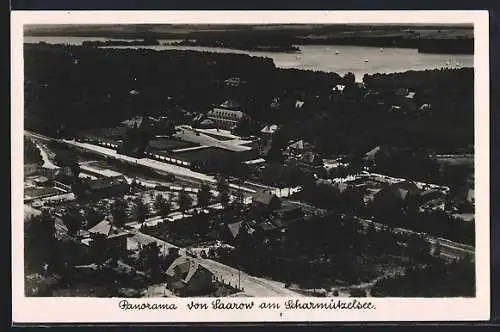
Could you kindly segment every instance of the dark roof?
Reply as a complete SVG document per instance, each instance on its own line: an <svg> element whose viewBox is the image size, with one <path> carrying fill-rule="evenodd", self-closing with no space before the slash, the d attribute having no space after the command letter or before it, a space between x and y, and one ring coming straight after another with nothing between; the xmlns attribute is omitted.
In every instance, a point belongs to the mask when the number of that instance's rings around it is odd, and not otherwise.
<svg viewBox="0 0 500 332"><path fill-rule="evenodd" d="M225 109L235 110L239 110L240 108L240 106L236 101L232 100L227 100L218 106Z"/></svg>
<svg viewBox="0 0 500 332"><path fill-rule="evenodd" d="M129 234L128 233L113 226L113 217L111 216L107 216L100 222L96 225L87 231L91 232L89 233L97 234L101 234L107 237L108 239L122 236L126 236Z"/></svg>
<svg viewBox="0 0 500 332"><path fill-rule="evenodd" d="M274 224L268 221L264 222L263 222L259 224L258 223L258 227L263 231L269 231L273 230L277 228Z"/></svg>
<svg viewBox="0 0 500 332"><path fill-rule="evenodd" d="M278 200L279 202L279 198L276 195L269 191L265 190L259 190L253 197L253 202L260 203L260 204L269 205L271 204L273 200Z"/></svg>
<svg viewBox="0 0 500 332"><path fill-rule="evenodd" d="M186 256L180 256L170 265L166 272L167 275L171 277L177 276L181 278L184 283L188 283L198 270L199 269L203 269L203 267L195 261Z"/></svg>
<svg viewBox="0 0 500 332"><path fill-rule="evenodd" d="M121 175L121 176L114 177L110 178L103 178L89 181L88 184L91 190L99 190L107 188L110 188L114 186L124 184L122 183L128 184L128 183L125 177Z"/></svg>
<svg viewBox="0 0 500 332"><path fill-rule="evenodd" d="M276 218L272 220L272 223L278 228L282 228L286 226L286 225L280 218Z"/></svg>
<svg viewBox="0 0 500 332"><path fill-rule="evenodd" d="M234 239L235 238L236 238L241 230L242 222L237 222L235 223L227 224L227 228L228 228L230 232Z"/></svg>

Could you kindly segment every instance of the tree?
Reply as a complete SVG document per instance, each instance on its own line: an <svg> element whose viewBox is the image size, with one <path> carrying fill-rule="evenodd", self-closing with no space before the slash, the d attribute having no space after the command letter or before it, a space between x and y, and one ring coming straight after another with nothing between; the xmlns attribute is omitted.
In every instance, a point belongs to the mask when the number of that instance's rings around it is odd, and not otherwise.
<svg viewBox="0 0 500 332"><path fill-rule="evenodd" d="M202 208L206 208L209 205L211 197L212 197L209 184L203 183L200 188L197 195L198 206Z"/></svg>
<svg viewBox="0 0 500 332"><path fill-rule="evenodd" d="M230 196L229 187L229 185L224 177L219 177L217 180L217 190L219 194L219 201L222 205L224 208L228 206Z"/></svg>
<svg viewBox="0 0 500 332"><path fill-rule="evenodd" d="M57 153L54 159L54 161L58 166L63 167L68 167L71 169L73 177L77 178L81 170L78 162L78 158L76 154L66 148L66 150L61 151Z"/></svg>
<svg viewBox="0 0 500 332"><path fill-rule="evenodd" d="M149 208L148 206L141 197L139 197L134 201L135 205L135 214L139 223L144 223L149 212Z"/></svg>
<svg viewBox="0 0 500 332"><path fill-rule="evenodd" d="M240 207L241 209L244 205L244 201L245 197L243 192L242 190L238 190L236 193L236 199L235 201L236 205Z"/></svg>
<svg viewBox="0 0 500 332"><path fill-rule="evenodd" d="M63 222L65 225L68 231L68 235L73 236L75 236L81 228L82 226L83 221L83 217L78 206L69 206L62 218Z"/></svg>
<svg viewBox="0 0 500 332"><path fill-rule="evenodd" d="M343 76L344 84L347 86L353 86L355 83L355 78L356 78L354 73L350 72L348 72Z"/></svg>
<svg viewBox="0 0 500 332"><path fill-rule="evenodd" d="M170 214L171 210L171 202L164 197L163 195L159 194L155 197L155 201L154 205L155 207L163 218L165 218Z"/></svg>
<svg viewBox="0 0 500 332"><path fill-rule="evenodd" d="M44 211L41 215L31 217L24 224L24 241L25 261L25 265L28 271L34 270L36 271L40 271L43 264L47 263L52 265L54 262L54 257L56 247L55 228L55 219L48 212Z"/></svg>
<svg viewBox="0 0 500 332"><path fill-rule="evenodd" d="M107 258L107 247L108 249L106 235L99 233L94 233L90 235L92 240L91 245L91 251L95 262L98 266L100 270Z"/></svg>
<svg viewBox="0 0 500 332"><path fill-rule="evenodd" d="M145 271L149 272L152 278L156 279L161 276L161 269L160 248L155 241L142 247L139 253L139 258L142 266Z"/></svg>
<svg viewBox="0 0 500 332"><path fill-rule="evenodd" d="M43 164L43 160L40 151L33 141L32 140L25 137L24 140L24 162L25 164L30 163L35 163L40 165Z"/></svg>
<svg viewBox="0 0 500 332"><path fill-rule="evenodd" d="M115 200L111 206L111 214L113 217L114 224L118 227L122 227L124 225L128 218L127 211L128 205L126 201L122 198L119 198Z"/></svg>
<svg viewBox="0 0 500 332"><path fill-rule="evenodd" d="M179 194L178 199L178 203L179 207L183 214L184 216L185 211L192 206L192 199L190 195L184 190L182 190Z"/></svg>

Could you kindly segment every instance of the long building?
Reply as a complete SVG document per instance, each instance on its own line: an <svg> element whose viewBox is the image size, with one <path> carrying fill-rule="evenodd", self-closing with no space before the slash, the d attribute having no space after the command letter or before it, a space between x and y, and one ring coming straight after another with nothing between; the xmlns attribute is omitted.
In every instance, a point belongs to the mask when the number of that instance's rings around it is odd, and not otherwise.
<svg viewBox="0 0 500 332"><path fill-rule="evenodd" d="M212 120L216 125L220 129L231 130L235 128L240 122L243 119L247 116L241 109L240 105L234 101L228 100L223 103L209 111L207 114L208 119Z"/></svg>

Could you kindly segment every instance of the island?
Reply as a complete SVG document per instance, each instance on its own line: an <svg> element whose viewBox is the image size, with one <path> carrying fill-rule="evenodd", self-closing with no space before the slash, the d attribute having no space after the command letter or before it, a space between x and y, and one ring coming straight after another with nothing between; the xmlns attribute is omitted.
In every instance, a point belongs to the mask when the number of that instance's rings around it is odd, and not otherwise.
<svg viewBox="0 0 500 332"><path fill-rule="evenodd" d="M171 46L187 46L210 47L216 47L233 49L238 50L252 51L267 52L277 52L292 53L301 52L300 48L294 45L286 43L280 44L260 44L248 43L245 41L239 41L241 42L233 41L211 40L194 39L185 39L181 41L170 42L164 43L164 45Z"/></svg>

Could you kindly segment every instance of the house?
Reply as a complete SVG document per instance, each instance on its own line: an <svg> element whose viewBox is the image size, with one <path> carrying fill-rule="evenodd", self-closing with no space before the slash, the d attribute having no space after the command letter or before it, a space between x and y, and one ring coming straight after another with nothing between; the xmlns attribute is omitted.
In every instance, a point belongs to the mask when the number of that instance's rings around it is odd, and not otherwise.
<svg viewBox="0 0 500 332"><path fill-rule="evenodd" d="M277 229L276 225L275 225L269 221L266 221L262 222L257 225L257 229L262 232L269 232Z"/></svg>
<svg viewBox="0 0 500 332"><path fill-rule="evenodd" d="M392 105L389 110L389 112L399 112L401 110L401 106L396 105Z"/></svg>
<svg viewBox="0 0 500 332"><path fill-rule="evenodd" d="M408 95L409 91L407 88L399 88L395 90L394 93L397 96L403 97L407 95Z"/></svg>
<svg viewBox="0 0 500 332"><path fill-rule="evenodd" d="M302 108L304 104L304 102L300 100L297 100L295 104L295 108L298 109L302 109Z"/></svg>
<svg viewBox="0 0 500 332"><path fill-rule="evenodd" d="M301 155L299 159L297 160L297 164L300 168L308 170L316 170L323 167L323 161L319 156L319 155L311 151L306 151L305 153Z"/></svg>
<svg viewBox="0 0 500 332"><path fill-rule="evenodd" d="M312 146L308 143L303 140L299 140L291 144L287 147L286 148L283 154L288 157L296 158L300 158L300 156L306 152L311 150Z"/></svg>
<svg viewBox="0 0 500 332"><path fill-rule="evenodd" d="M247 116L241 109L239 104L232 100L228 100L223 103L215 107L207 113L207 118L213 121L218 128L226 130L231 130L235 128L244 118L247 118Z"/></svg>
<svg viewBox="0 0 500 332"><path fill-rule="evenodd" d="M169 266L166 272L167 280L167 288L180 296L197 296L210 294L213 290L213 284L214 276L209 270L202 266L197 262L186 256L180 256Z"/></svg>
<svg viewBox="0 0 500 332"><path fill-rule="evenodd" d="M405 205L410 204L414 202L417 203L420 195L420 191L414 182L407 181L402 181L397 183L386 186L376 193L374 196L373 202L380 207L387 207L404 204Z"/></svg>
<svg viewBox="0 0 500 332"><path fill-rule="evenodd" d="M215 122L213 120L209 119L204 119L199 123L198 127L202 129L212 129L217 127Z"/></svg>
<svg viewBox="0 0 500 332"><path fill-rule="evenodd" d="M275 97L277 98L274 98L270 105L270 108L273 109L279 109L280 107L280 102L279 97Z"/></svg>
<svg viewBox="0 0 500 332"><path fill-rule="evenodd" d="M365 166L374 166L377 154L381 151L381 147L380 146L376 146L369 151L364 154L363 159Z"/></svg>
<svg viewBox="0 0 500 332"><path fill-rule="evenodd" d="M465 200L469 203L473 205L474 205L475 201L475 192L474 188L469 188L468 190L467 188Z"/></svg>
<svg viewBox="0 0 500 332"><path fill-rule="evenodd" d="M274 124L272 125L268 125L263 128L262 128L261 132L263 135L264 136L271 136L276 133L278 129L278 125Z"/></svg>
<svg viewBox="0 0 500 332"><path fill-rule="evenodd" d="M137 128L141 127L142 123L144 120L145 119L141 116L137 116L137 117L123 121L120 123L122 124L129 128Z"/></svg>
<svg viewBox="0 0 500 332"><path fill-rule="evenodd" d="M409 93L405 95L405 99L409 100L413 100L415 96L415 92L409 91L411 92L407 92Z"/></svg>
<svg viewBox="0 0 500 332"><path fill-rule="evenodd" d="M426 103L424 104L423 104L417 109L422 112L426 112L431 110L431 105Z"/></svg>
<svg viewBox="0 0 500 332"><path fill-rule="evenodd" d="M420 194L420 200L422 203L442 198L444 198L445 194L440 190L436 189L427 189L429 190L422 191Z"/></svg>
<svg viewBox="0 0 500 332"><path fill-rule="evenodd" d="M246 83L246 81L244 81L239 77L232 77L225 80L224 83L226 87L231 87L235 88Z"/></svg>
<svg viewBox="0 0 500 332"><path fill-rule="evenodd" d="M75 193L78 192L80 196L89 197L95 199L107 197L120 197L124 195L129 192L130 187L126 179L123 175L118 176L96 179L94 180L82 179L82 182L75 186Z"/></svg>
<svg viewBox="0 0 500 332"><path fill-rule="evenodd" d="M45 186L49 184L50 182L49 178L48 178L44 176L38 176L38 177L34 179L34 183L38 186Z"/></svg>
<svg viewBox="0 0 500 332"><path fill-rule="evenodd" d="M227 224L225 225L227 229L229 236L230 234L230 239L233 240L237 238L240 233L240 232L242 229L243 222L241 221L239 222L238 222Z"/></svg>
<svg viewBox="0 0 500 332"><path fill-rule="evenodd" d="M342 93L344 91L345 87L345 85L343 85L339 84L335 86L332 90L334 92Z"/></svg>
<svg viewBox="0 0 500 332"><path fill-rule="evenodd" d="M281 202L279 198L275 194L268 190L260 190L253 196L252 200L254 207L259 210L264 211L270 212L277 209L281 206Z"/></svg>
<svg viewBox="0 0 500 332"><path fill-rule="evenodd" d="M127 239L131 234L121 229L117 228L114 224L112 216L106 216L103 220L87 231L90 233L91 238L90 245L92 247L96 245L96 238L100 237L105 240L105 248L98 247L95 249L110 249L119 250L125 252L127 248Z"/></svg>

